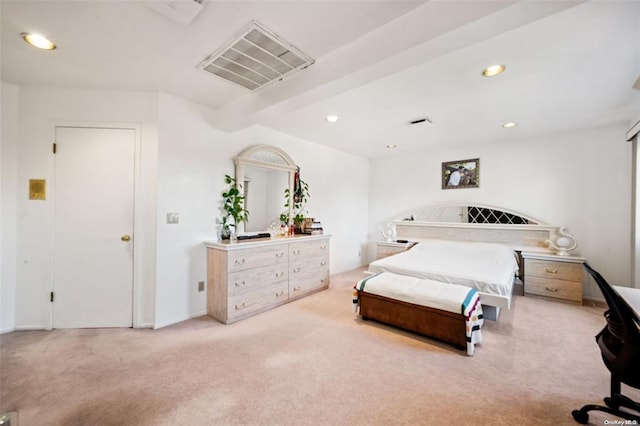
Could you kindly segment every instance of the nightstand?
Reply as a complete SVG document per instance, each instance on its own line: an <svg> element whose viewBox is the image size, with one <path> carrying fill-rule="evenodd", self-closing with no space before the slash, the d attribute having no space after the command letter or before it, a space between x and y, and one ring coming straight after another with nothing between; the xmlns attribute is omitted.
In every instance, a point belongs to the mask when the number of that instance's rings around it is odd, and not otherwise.
<svg viewBox="0 0 640 426"><path fill-rule="evenodd" d="M403 242L391 241L393 242L379 241L376 244L376 260L396 254L407 250L417 243L411 241Z"/></svg>
<svg viewBox="0 0 640 426"><path fill-rule="evenodd" d="M583 286L586 276L583 266L586 259L578 256L564 256L549 254L522 252L522 256L524 260L524 291L525 295L529 294L582 304L582 294Z"/></svg>

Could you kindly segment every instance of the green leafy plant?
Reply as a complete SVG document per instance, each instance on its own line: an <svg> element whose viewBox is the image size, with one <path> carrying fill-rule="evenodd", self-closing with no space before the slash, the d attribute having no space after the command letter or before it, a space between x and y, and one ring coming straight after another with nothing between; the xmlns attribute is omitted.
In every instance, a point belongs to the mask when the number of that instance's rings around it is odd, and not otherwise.
<svg viewBox="0 0 640 426"><path fill-rule="evenodd" d="M231 227L235 231L238 224L242 222L247 222L249 213L244 207L244 203L245 197L241 194L240 190L242 186L238 184L236 179L228 175L225 175L225 183L229 185L228 189L222 193L223 200L222 198L221 210L223 211L222 224L222 230L223 238L227 235L231 235Z"/></svg>
<svg viewBox="0 0 640 426"><path fill-rule="evenodd" d="M305 208L310 196L308 184L300 179L299 181L299 190L294 194L293 201L293 223L296 228L300 228L305 219ZM289 224L289 211L290 189L286 188L284 191L285 202L284 206L286 210L280 215L280 220L282 224Z"/></svg>

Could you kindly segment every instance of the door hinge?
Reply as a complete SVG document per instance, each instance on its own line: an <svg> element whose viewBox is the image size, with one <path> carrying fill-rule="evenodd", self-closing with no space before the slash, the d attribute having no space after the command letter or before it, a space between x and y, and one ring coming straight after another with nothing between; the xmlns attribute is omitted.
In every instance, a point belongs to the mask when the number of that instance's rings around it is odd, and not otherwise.
<svg viewBox="0 0 640 426"><path fill-rule="evenodd" d="M57 145L54 141L53 146L53 153L56 154L57 149Z"/></svg>
<svg viewBox="0 0 640 426"><path fill-rule="evenodd" d="M50 292L50 302L54 302L54 292L52 292L54 291Z"/></svg>

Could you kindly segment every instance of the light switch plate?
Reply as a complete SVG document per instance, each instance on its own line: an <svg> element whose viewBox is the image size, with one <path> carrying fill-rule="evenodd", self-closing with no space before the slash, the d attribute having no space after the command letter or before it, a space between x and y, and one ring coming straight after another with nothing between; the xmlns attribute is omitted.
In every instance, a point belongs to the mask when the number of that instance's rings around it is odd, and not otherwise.
<svg viewBox="0 0 640 426"><path fill-rule="evenodd" d="M179 213L167 213L167 224L178 224L179 222Z"/></svg>

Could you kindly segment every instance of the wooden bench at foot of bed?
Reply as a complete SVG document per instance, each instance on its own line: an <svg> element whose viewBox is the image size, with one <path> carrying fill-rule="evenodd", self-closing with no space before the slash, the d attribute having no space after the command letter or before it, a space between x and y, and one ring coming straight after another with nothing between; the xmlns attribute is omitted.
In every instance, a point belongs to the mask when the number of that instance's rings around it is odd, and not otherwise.
<svg viewBox="0 0 640 426"><path fill-rule="evenodd" d="M481 328L483 323L483 313L478 292L474 289L462 286L386 272L382 272L359 281L354 287L354 312L358 312L365 319L370 319L394 326L449 343L461 349L466 349L469 356L474 354L475 344L482 342Z"/></svg>
<svg viewBox="0 0 640 426"><path fill-rule="evenodd" d="M424 306L417 305L365 292L359 292L360 315L364 319L374 320L449 343L460 349L466 350L467 346L465 317L463 315Z"/></svg>

